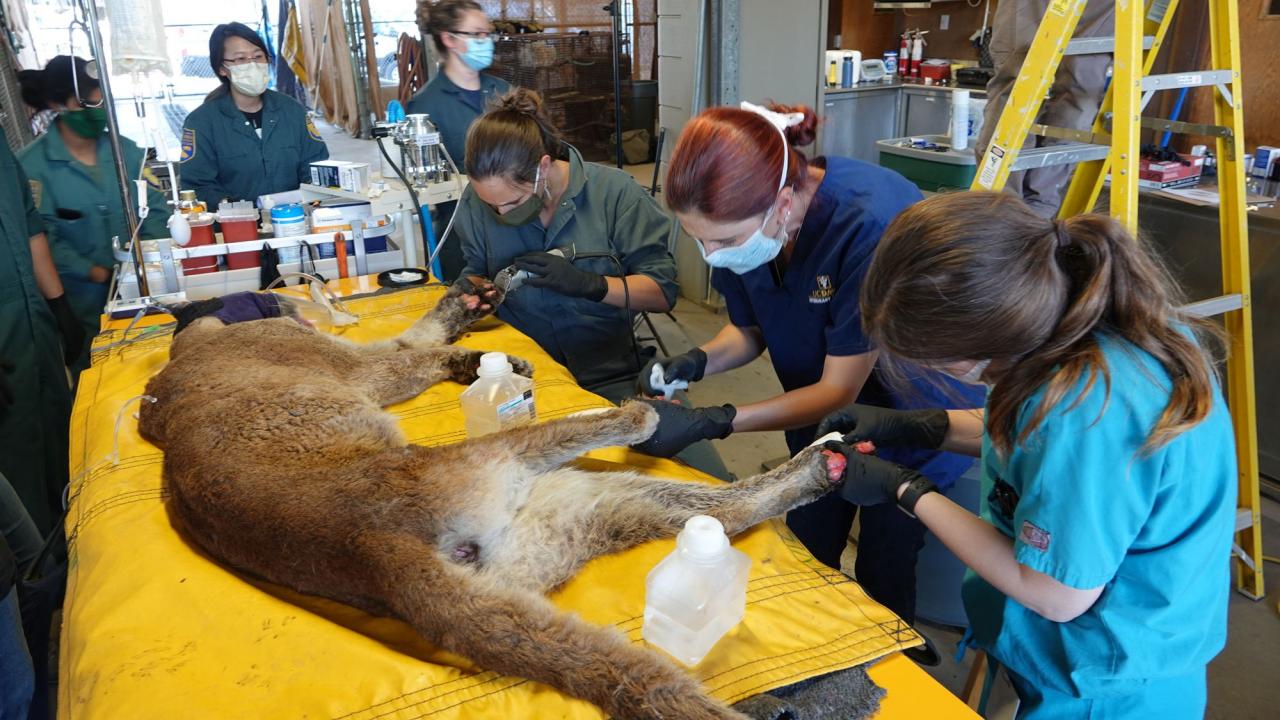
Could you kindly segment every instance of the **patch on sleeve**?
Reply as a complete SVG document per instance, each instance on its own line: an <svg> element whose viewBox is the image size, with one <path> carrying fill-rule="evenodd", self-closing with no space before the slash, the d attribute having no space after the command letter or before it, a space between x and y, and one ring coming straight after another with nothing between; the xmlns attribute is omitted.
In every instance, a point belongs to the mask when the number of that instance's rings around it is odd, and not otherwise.
<svg viewBox="0 0 1280 720"><path fill-rule="evenodd" d="M29 185L34 207L39 208L41 204L42 194L42 181L35 179L29 179Z"/></svg>
<svg viewBox="0 0 1280 720"><path fill-rule="evenodd" d="M1042 552L1047 551L1051 538L1051 534L1028 521L1024 521L1020 529L1019 538L1021 542Z"/></svg>
<svg viewBox="0 0 1280 720"><path fill-rule="evenodd" d="M306 128L309 135L314 141L324 142L310 115L307 115Z"/></svg>
<svg viewBox="0 0 1280 720"><path fill-rule="evenodd" d="M181 140L181 151L180 162L184 163L192 159L196 156L197 147L196 134L194 129L184 127Z"/></svg>
<svg viewBox="0 0 1280 720"><path fill-rule="evenodd" d="M164 188L160 178L154 173L150 167L144 167L142 173L142 177L151 188L157 191L163 192Z"/></svg>

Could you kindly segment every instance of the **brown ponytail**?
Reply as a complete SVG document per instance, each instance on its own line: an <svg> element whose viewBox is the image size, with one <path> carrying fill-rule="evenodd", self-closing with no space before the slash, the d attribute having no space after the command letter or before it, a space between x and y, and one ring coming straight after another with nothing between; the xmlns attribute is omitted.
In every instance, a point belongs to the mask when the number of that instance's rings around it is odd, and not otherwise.
<svg viewBox="0 0 1280 720"><path fill-rule="evenodd" d="M1152 355L1165 369L1171 381L1170 399L1142 450L1153 451L1207 417L1213 403L1212 361L1183 328L1213 335L1213 327L1178 310L1182 299L1171 276L1145 244L1108 216L1084 215L1053 223L1038 216L1017 198L1003 193L964 192L934 196L906 210L885 231L862 288L863 323L868 333L886 352L923 365L988 358L1006 367L988 401L986 427L996 449L1005 454L1028 437L1075 385L1085 380L1077 404L1101 377L1110 393L1110 376L1098 340L1099 333L1113 333ZM1047 384L1047 391L1015 438L1014 433L1028 397Z"/></svg>
<svg viewBox="0 0 1280 720"><path fill-rule="evenodd" d="M498 176L510 181L530 183L535 181L538 165L543 155L559 158L563 141L559 131L548 117L541 96L534 91L522 88L516 88L495 101L487 112L477 118L468 131L465 146L467 174L475 181Z"/></svg>

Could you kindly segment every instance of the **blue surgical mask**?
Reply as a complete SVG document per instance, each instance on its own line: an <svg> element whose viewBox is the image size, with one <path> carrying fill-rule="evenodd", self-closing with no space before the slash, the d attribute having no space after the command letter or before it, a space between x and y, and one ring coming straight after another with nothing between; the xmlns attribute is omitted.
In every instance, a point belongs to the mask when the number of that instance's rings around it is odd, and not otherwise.
<svg viewBox="0 0 1280 720"><path fill-rule="evenodd" d="M785 226L788 218L783 220L780 238L768 237L763 230L775 211L771 207L762 224L745 242L736 246L722 248L708 255L699 239L697 246L704 260L709 266L727 269L737 274L742 275L762 266L776 258L787 241Z"/></svg>
<svg viewBox="0 0 1280 720"><path fill-rule="evenodd" d="M494 43L492 38L468 38L466 42L467 50L460 57L467 66L473 70L478 71L486 69L492 64L494 53Z"/></svg>

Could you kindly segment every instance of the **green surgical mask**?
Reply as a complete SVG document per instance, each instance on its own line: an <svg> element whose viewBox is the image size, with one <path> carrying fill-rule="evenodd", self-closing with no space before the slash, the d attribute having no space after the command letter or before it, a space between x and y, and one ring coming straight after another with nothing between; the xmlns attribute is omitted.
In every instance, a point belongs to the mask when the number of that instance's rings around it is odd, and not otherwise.
<svg viewBox="0 0 1280 720"><path fill-rule="evenodd" d="M65 110L60 113L59 118L72 132L81 137L88 139L99 138L103 133L107 123L107 117L105 109L100 107L86 107L80 110Z"/></svg>
<svg viewBox="0 0 1280 720"><path fill-rule="evenodd" d="M528 199L505 214L501 214L494 211L497 221L501 224L509 226L521 226L529 223L539 216L544 206L544 201L537 191L537 185L541 178L541 166L539 166L534 183L534 192ZM550 194L544 183L544 193Z"/></svg>

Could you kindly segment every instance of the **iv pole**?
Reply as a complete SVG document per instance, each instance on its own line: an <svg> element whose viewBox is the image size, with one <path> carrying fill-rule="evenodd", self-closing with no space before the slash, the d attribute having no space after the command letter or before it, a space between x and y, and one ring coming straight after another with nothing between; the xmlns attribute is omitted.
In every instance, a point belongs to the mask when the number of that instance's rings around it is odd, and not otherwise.
<svg viewBox="0 0 1280 720"><path fill-rule="evenodd" d="M126 225L131 239L130 247L135 271L139 296L144 297L150 295L143 259L142 249L137 230L138 224L133 199L129 191L132 182L126 171L113 95L100 32L96 0L77 0L85 8L91 49L98 68L98 79L103 98L103 105L106 110L109 131L108 136L116 171Z"/></svg>

